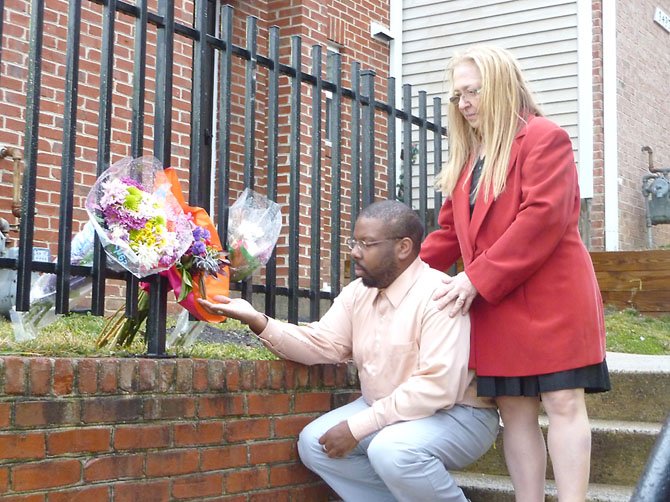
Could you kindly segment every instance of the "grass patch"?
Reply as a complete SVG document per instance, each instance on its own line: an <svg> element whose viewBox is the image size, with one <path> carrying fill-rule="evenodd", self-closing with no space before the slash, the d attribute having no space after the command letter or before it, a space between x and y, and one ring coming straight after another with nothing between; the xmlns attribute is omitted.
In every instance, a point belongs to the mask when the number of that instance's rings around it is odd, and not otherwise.
<svg viewBox="0 0 670 502"><path fill-rule="evenodd" d="M21 342L15 342L12 325L8 320L0 319L0 355L48 356L53 357L128 357L145 354L147 348L141 336L137 336L131 347L121 350L111 347L97 348L94 343L104 323L103 318L86 314L72 314L67 316L60 316L52 323L41 329L39 336L35 339ZM670 355L670 316L658 317L644 316L632 309L620 310L610 308L606 309L607 351L639 354L662 355ZM239 360L272 360L278 358L263 347L251 347L237 343L211 343L197 342L189 348L168 349L168 354L180 357ZM246 326L234 320L228 320L223 323L211 325L220 330L239 333L251 337L255 336Z"/></svg>
<svg viewBox="0 0 670 502"><path fill-rule="evenodd" d="M607 347L608 351L638 354L659 355L670 355L670 316L654 317L644 316L632 309L620 310L606 309Z"/></svg>
<svg viewBox="0 0 670 502"><path fill-rule="evenodd" d="M146 354L146 344L142 337L138 334L130 347L122 349L106 346L102 348L96 348L96 340L105 322L104 318L87 314L72 314L65 316L60 316L52 323L40 329L37 338L19 342L15 341L13 328L11 322L5 319L0 320L0 355L44 356L51 357L130 357ZM187 348L167 349L168 354L178 357L238 360L273 360L279 358L263 347L250 347L233 343L205 343L196 341L193 345ZM228 320L211 326L224 331L242 332L247 336L256 336L237 320ZM173 319L168 319L168 326L175 324Z"/></svg>

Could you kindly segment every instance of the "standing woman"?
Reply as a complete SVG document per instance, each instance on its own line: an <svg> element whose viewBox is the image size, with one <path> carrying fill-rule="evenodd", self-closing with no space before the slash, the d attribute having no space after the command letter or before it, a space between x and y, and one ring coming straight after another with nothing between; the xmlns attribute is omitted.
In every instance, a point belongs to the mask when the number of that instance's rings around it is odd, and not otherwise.
<svg viewBox="0 0 670 502"><path fill-rule="evenodd" d="M518 502L544 501L546 454L548 445L560 502L585 501L590 469L591 435L585 403L585 392L603 392L611 388L605 358L605 334L602 302L590 257L578 233L580 202L577 173L570 138L564 130L543 117L530 92L516 60L505 50L490 46L476 46L451 60L448 70L451 93L448 113L449 159L437 181L446 198L438 218L439 229L426 236L420 257L436 269L445 270L462 257L465 270L448 279L435 299L454 316L470 312L472 325L471 366L477 369L479 395L496 398L504 426L503 438L505 458ZM538 423L541 402L549 420L547 447Z"/></svg>

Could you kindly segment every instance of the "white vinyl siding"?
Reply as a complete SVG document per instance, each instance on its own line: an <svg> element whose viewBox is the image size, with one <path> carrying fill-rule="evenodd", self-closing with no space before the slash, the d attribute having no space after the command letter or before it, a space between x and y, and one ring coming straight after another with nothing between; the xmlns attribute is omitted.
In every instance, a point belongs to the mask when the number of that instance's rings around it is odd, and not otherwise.
<svg viewBox="0 0 670 502"><path fill-rule="evenodd" d="M443 100L443 124L446 124L446 94L445 67L453 53L478 43L490 43L509 49L518 60L541 108L547 117L566 129L571 137L577 160L578 112L578 79L577 0L482 0L477 2L465 0L403 0L402 83L412 85L413 107L416 114L418 102L417 91L427 91L429 108L435 95ZM415 166L412 187L417 198L418 177ZM429 139L428 150L431 161L433 145ZM412 138L415 144L419 138L415 130ZM430 164L427 172L432 173L434 168ZM445 150L442 159L448 158Z"/></svg>

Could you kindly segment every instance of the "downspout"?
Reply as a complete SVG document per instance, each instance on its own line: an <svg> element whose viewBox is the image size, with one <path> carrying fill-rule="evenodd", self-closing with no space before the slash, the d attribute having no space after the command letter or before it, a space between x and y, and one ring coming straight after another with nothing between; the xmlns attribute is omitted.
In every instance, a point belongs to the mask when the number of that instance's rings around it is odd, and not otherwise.
<svg viewBox="0 0 670 502"><path fill-rule="evenodd" d="M13 179L12 202L12 214L19 220L21 216L21 186L23 175L21 168L21 164L23 160L23 156L22 151L15 147L11 147L5 146L0 149L0 159L10 158L13 163Z"/></svg>
<svg viewBox="0 0 670 502"><path fill-rule="evenodd" d="M578 52L578 155L579 159L578 166L580 197L584 199L593 199L594 159L594 130L593 125L594 121L593 98L593 38L592 7L591 2L577 1Z"/></svg>
<svg viewBox="0 0 670 502"><path fill-rule="evenodd" d="M605 247L606 251L619 251L619 185L618 162L618 150L617 91L616 16L616 1L602 1L603 56L603 113L604 151Z"/></svg>
<svg viewBox="0 0 670 502"><path fill-rule="evenodd" d="M396 99L395 108L402 108L402 105L398 102L402 95L402 83L403 70L402 65L403 47L403 0L390 0L390 24L389 28L393 38L390 42L389 76L395 78L395 93ZM399 119L396 119L396 166L401 166L402 134L399 128L401 123ZM393 184L393 191L399 180L398 176L402 173L399 167L396 171L396 179Z"/></svg>

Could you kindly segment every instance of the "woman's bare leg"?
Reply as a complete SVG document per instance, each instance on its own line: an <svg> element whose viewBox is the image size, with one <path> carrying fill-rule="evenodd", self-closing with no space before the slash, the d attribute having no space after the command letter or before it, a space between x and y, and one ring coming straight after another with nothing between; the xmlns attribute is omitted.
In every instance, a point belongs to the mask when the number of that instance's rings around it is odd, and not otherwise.
<svg viewBox="0 0 670 502"><path fill-rule="evenodd" d="M544 502L544 496L546 465L546 448L543 436L539 426L538 419L540 402L539 398L530 397L505 396L496 398L503 424L504 455L514 488L517 502Z"/></svg>
<svg viewBox="0 0 670 502"><path fill-rule="evenodd" d="M591 438L591 431L587 413L583 389L569 389L543 393L542 400L549 422L547 442L552 464L560 502L584 502L587 493L590 470Z"/></svg>

